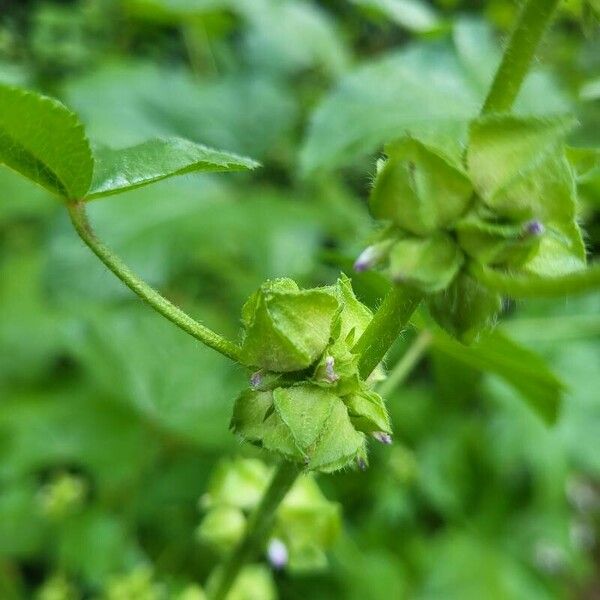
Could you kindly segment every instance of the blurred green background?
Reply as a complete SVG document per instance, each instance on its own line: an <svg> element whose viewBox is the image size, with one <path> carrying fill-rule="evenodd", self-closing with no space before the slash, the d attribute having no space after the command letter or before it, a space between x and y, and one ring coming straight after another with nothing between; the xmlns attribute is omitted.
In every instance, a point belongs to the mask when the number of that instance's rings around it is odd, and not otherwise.
<svg viewBox="0 0 600 600"><path fill-rule="evenodd" d="M264 167L252 174L187 176L89 205L98 232L137 272L208 325L234 338L239 334L239 311L246 297L267 277L288 276L307 286L330 283L364 245L373 226L365 202L381 144L416 119L450 124L476 115L518 5L510 1L296 0L0 0L0 80L55 95L82 117L95 144L126 146L156 135L176 135L259 159ZM204 582L218 557L194 536L201 517L198 501L219 458L251 453L228 431L229 412L247 374L142 306L78 241L57 201L3 167L0 183L0 598L147 600L195 597L191 584ZM274 574L281 599L600 599L600 293L566 300L507 303L499 333L481 348L466 351L438 339L403 386L389 394L396 444L373 450L370 470L318 478L326 497L342 503L345 530L330 554L330 569L313 574ZM517 109L525 113L575 112L581 125L570 141L576 146L600 145L600 39L597 4L574 1L562 4L559 19L540 50L537 69L520 96ZM580 181L581 217L591 258L600 248L600 174L597 170ZM562 400L556 425L547 427L531 406ZM356 279L356 290L368 304L376 302L377 291L368 277ZM409 330L391 352L392 365L416 336Z"/></svg>

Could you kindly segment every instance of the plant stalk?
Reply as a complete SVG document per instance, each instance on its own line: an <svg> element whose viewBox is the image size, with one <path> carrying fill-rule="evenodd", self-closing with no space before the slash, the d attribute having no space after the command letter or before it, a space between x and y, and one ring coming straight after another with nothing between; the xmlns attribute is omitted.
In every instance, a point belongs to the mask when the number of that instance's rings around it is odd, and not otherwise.
<svg viewBox="0 0 600 600"><path fill-rule="evenodd" d="M405 380L423 356L430 345L433 337L429 331L423 330L415 339L408 349L389 373L387 379L380 384L378 391L381 396L386 397Z"/></svg>
<svg viewBox="0 0 600 600"><path fill-rule="evenodd" d="M421 302L422 294L407 287L394 285L390 289L368 326L353 348L353 352L360 354L359 373L362 379L367 379L376 366L380 363L391 346L408 322L411 316Z"/></svg>
<svg viewBox="0 0 600 600"><path fill-rule="evenodd" d="M240 349L237 345L196 321L181 309L177 307L134 273L107 247L97 238L88 221L83 202L70 202L67 206L72 223L79 236L95 255L131 290L159 313L183 330L206 345L234 361L239 362Z"/></svg>
<svg viewBox="0 0 600 600"><path fill-rule="evenodd" d="M277 468L269 485L258 506L249 518L244 536L217 573L215 583L211 586L214 591L210 596L211 600L225 600L242 568L259 554L262 546L272 527L276 511L302 470L302 466L289 462L282 462Z"/></svg>
<svg viewBox="0 0 600 600"><path fill-rule="evenodd" d="M532 63L536 49L543 35L550 23L553 15L559 4L559 0L529 0L524 4L504 52L501 63L498 69L482 109L482 114L497 112L505 112L510 110Z"/></svg>

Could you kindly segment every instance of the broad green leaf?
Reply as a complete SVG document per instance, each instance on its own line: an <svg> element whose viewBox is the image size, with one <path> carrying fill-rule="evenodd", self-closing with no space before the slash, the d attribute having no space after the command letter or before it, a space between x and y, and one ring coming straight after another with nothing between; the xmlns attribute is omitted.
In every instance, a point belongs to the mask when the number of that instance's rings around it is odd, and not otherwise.
<svg viewBox="0 0 600 600"><path fill-rule="evenodd" d="M203 77L201 83L185 68L172 66L160 67L149 62L133 61L111 62L76 79L69 80L65 87L65 97L85 123L90 139L110 147L128 147L156 137L181 137L214 147L262 158L268 154L280 162L282 154L288 153L288 139L295 121L296 106L292 92L278 81L256 72L224 75L217 78Z"/></svg>
<svg viewBox="0 0 600 600"><path fill-rule="evenodd" d="M36 93L0 84L0 162L20 173L55 194L67 198L81 198L88 190L92 176L93 162L91 151L82 125L76 116L58 101Z"/></svg>
<svg viewBox="0 0 600 600"><path fill-rule="evenodd" d="M411 31L423 33L431 31L437 28L441 25L441 21L436 11L425 2L421 0L351 0L357 5L377 11L399 25Z"/></svg>
<svg viewBox="0 0 600 600"><path fill-rule="evenodd" d="M92 199L124 192L174 176L203 171L238 171L256 168L259 164L250 159L233 154L212 149L181 138L168 138L151 140L129 148L116 150L104 148L95 152L94 176L86 199Z"/></svg>
<svg viewBox="0 0 600 600"><path fill-rule="evenodd" d="M194 17L199 17L206 13L217 10L230 8L235 4L234 0L124 0L123 3L125 9L134 16L156 21L176 24Z"/></svg>
<svg viewBox="0 0 600 600"><path fill-rule="evenodd" d="M564 389L564 385L549 368L542 357L517 343L496 329L473 346L466 347L455 341L449 336L440 331L434 332L434 347L473 368L487 372L495 373L504 379L520 392L523 398L536 413L548 424L556 422Z"/></svg>
<svg viewBox="0 0 600 600"><path fill-rule="evenodd" d="M303 0L232 0L237 10L246 20L247 26L243 40L244 58L256 66L257 70L281 72L295 72L317 67L329 74L336 75L342 72L349 61L348 52L336 25L331 16L316 3Z"/></svg>
<svg viewBox="0 0 600 600"><path fill-rule="evenodd" d="M383 144L410 133L458 162L467 139L468 122L478 114L488 88L482 73L494 70L496 59L489 50L476 52L469 50L474 45L458 36L453 42L432 42L413 44L406 49L365 64L341 78L337 85L322 101L313 113L301 155L301 165L304 173L335 168L347 164L376 150ZM517 112L539 115L566 111L569 103L545 75L535 73L526 80L515 106Z"/></svg>

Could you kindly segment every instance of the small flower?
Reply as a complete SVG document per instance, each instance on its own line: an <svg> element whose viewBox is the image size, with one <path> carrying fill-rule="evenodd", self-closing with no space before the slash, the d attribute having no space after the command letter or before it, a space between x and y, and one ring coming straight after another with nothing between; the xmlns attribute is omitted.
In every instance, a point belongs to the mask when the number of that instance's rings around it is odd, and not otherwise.
<svg viewBox="0 0 600 600"><path fill-rule="evenodd" d="M356 459L356 463L358 468L362 471L366 471L367 467L368 466L366 461L363 457L359 456Z"/></svg>
<svg viewBox="0 0 600 600"><path fill-rule="evenodd" d="M333 383L337 381L339 377L335 372L334 368L335 366L335 360L333 356L327 356L325 359L325 368L326 378L329 382Z"/></svg>
<svg viewBox="0 0 600 600"><path fill-rule="evenodd" d="M545 228L543 223L536 219L531 221L526 225L524 233L530 235L538 237L545 233Z"/></svg>
<svg viewBox="0 0 600 600"><path fill-rule="evenodd" d="M283 568L287 565L289 557L288 554L288 550L285 544L280 539L274 538L270 542L267 549L267 556L270 563L273 567L278 570Z"/></svg>
<svg viewBox="0 0 600 600"><path fill-rule="evenodd" d="M371 434L374 439L379 442L383 444L390 445L392 442L392 436L388 433L380 431L376 431Z"/></svg>
<svg viewBox="0 0 600 600"><path fill-rule="evenodd" d="M250 387L254 390L258 389L260 386L263 380L263 374L261 370L260 370L253 373L250 378Z"/></svg>

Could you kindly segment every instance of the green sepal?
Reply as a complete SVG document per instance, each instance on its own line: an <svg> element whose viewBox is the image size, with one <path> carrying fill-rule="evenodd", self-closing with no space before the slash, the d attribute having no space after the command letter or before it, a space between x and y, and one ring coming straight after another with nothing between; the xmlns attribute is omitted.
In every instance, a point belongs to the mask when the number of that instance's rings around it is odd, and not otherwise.
<svg viewBox="0 0 600 600"><path fill-rule="evenodd" d="M540 221L548 229L555 229L570 237L566 246L576 259L583 260L585 255L584 245L576 221L576 182L574 169L570 166L565 155L563 139L574 124L573 119L560 117L539 119L514 117L509 115L496 115L479 119L471 124L467 161L470 174L475 186L483 201L498 217L515 222Z"/></svg>
<svg viewBox="0 0 600 600"><path fill-rule="evenodd" d="M409 284L425 293L434 293L447 287L457 274L464 260L462 252L449 235L442 233L438 233L426 238L409 237L398 241L391 250L389 260L389 275L395 283Z"/></svg>
<svg viewBox="0 0 600 600"><path fill-rule="evenodd" d="M352 333L353 336L351 344L360 337L369 324L373 316L371 310L357 299L354 293L350 279L342 273L335 288L337 296L341 305L341 310L337 317L339 321L340 327L337 337L345 339Z"/></svg>
<svg viewBox="0 0 600 600"><path fill-rule="evenodd" d="M277 452L296 462L303 462L308 468L328 472L340 469L353 459L364 442L364 437L353 428L346 408L342 400L335 395L320 387L310 384L304 384L288 388L279 388L273 392L274 411L265 421L265 431L263 437L263 445L266 449Z"/></svg>
<svg viewBox="0 0 600 600"><path fill-rule="evenodd" d="M576 222L572 222L554 226L547 229L547 232L540 241L538 249L523 267L525 271L546 278L554 278L584 269L586 264L585 248L579 226Z"/></svg>
<svg viewBox="0 0 600 600"><path fill-rule="evenodd" d="M470 344L484 331L492 328L501 309L502 303L500 295L490 290L468 275L461 273L448 288L428 298L428 307L431 315L438 324L455 338L465 344Z"/></svg>
<svg viewBox="0 0 600 600"><path fill-rule="evenodd" d="M466 175L459 170L439 154L418 140L408 137L389 145L385 148L389 158L378 171L373 190L370 199L370 208L374 217L391 221L406 231L419 235L427 235L441 228L448 227L462 215L469 205L472 194L472 187Z"/></svg>
<svg viewBox="0 0 600 600"><path fill-rule="evenodd" d="M246 526L246 518L243 512L238 508L225 505L221 505L209 510L196 530L196 536L198 540L213 547L223 553L227 552L240 540L244 533Z"/></svg>
<svg viewBox="0 0 600 600"><path fill-rule="evenodd" d="M264 422L273 405L273 400L272 391L267 391L263 392L250 390L243 390L235 401L233 411L230 427L233 432L238 434L248 442L260 444L264 433Z"/></svg>
<svg viewBox="0 0 600 600"><path fill-rule="evenodd" d="M388 433L392 433L389 417L383 398L374 391L366 390L362 390L356 393L348 395L344 399L352 423L356 429L365 433L369 433L377 431Z"/></svg>
<svg viewBox="0 0 600 600"><path fill-rule="evenodd" d="M472 213L456 225L457 239L462 250L469 256L481 263L487 265L502 265L519 266L526 262L537 250L544 232L543 224L534 221L512 224L493 222Z"/></svg>
<svg viewBox="0 0 600 600"><path fill-rule="evenodd" d="M308 367L320 356L329 341L334 318L339 309L339 303L332 288L320 288L301 291L292 279L278 279L265 282L255 294L247 301L242 310L242 315L245 331L240 357L243 364L276 372L298 371Z"/></svg>

